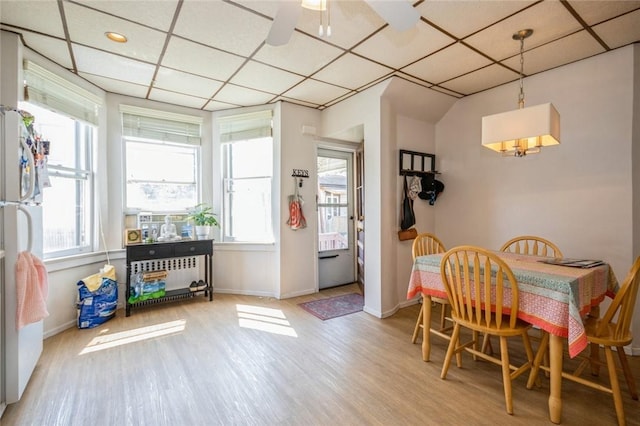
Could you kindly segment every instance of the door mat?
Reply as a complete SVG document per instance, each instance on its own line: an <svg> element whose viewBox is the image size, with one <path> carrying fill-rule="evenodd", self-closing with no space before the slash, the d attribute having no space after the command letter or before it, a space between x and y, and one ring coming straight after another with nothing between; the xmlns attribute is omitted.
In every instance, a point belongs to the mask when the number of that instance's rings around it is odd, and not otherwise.
<svg viewBox="0 0 640 426"><path fill-rule="evenodd" d="M362 311L364 303L364 300L362 295L355 293L350 294L300 303L299 306L308 312L323 320L334 318Z"/></svg>

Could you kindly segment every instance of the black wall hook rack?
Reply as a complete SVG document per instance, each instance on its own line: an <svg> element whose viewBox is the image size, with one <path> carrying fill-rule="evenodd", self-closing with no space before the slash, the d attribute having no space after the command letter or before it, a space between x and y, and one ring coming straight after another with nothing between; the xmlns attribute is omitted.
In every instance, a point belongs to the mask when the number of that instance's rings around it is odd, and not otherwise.
<svg viewBox="0 0 640 426"><path fill-rule="evenodd" d="M431 154L414 151L404 150L400 150L399 155L399 174L402 176L417 176L434 175L439 173L435 169L435 154Z"/></svg>
<svg viewBox="0 0 640 426"><path fill-rule="evenodd" d="M292 177L296 178L300 178L298 183L299 187L303 187L303 182L302 178L309 178L309 171L305 169L294 169L293 168Z"/></svg>

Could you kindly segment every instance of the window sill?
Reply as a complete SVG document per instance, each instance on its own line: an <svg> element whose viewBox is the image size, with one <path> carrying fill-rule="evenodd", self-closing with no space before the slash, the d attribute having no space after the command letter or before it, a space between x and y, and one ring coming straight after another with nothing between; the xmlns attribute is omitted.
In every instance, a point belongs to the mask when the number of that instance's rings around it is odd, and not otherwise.
<svg viewBox="0 0 640 426"><path fill-rule="evenodd" d="M43 260L48 272L55 272L95 263L106 262L107 260L107 253L103 252L94 252ZM124 259L126 256L125 250L122 249L118 250L113 250L108 253L109 256L109 260Z"/></svg>
<svg viewBox="0 0 640 426"><path fill-rule="evenodd" d="M268 252L276 250L275 243L258 243L236 242L214 242L214 252L217 251L261 251Z"/></svg>

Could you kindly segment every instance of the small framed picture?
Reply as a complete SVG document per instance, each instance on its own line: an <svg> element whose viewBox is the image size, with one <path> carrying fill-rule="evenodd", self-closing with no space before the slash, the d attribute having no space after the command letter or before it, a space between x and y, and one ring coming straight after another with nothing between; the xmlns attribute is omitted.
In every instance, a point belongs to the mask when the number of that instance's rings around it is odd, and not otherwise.
<svg viewBox="0 0 640 426"><path fill-rule="evenodd" d="M138 244L142 243L142 233L141 229L126 229L125 232L125 245Z"/></svg>

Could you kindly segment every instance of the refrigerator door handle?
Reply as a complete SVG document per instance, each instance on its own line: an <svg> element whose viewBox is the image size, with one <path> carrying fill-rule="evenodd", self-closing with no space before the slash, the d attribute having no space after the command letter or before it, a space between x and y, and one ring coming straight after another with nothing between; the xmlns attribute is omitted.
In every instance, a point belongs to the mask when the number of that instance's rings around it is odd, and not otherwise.
<svg viewBox="0 0 640 426"><path fill-rule="evenodd" d="M28 234L27 241L27 251L30 252L32 251L33 235L33 228L32 217L28 210L24 207L21 205L17 205L17 209L23 212L27 220L27 236Z"/></svg>
<svg viewBox="0 0 640 426"><path fill-rule="evenodd" d="M27 166L29 169L29 186L28 190L25 195L20 198L20 201L27 201L33 198L35 190L35 182L36 166L35 159L30 147L27 144L25 138L20 137L20 143L23 147L23 151L26 152L27 158Z"/></svg>

